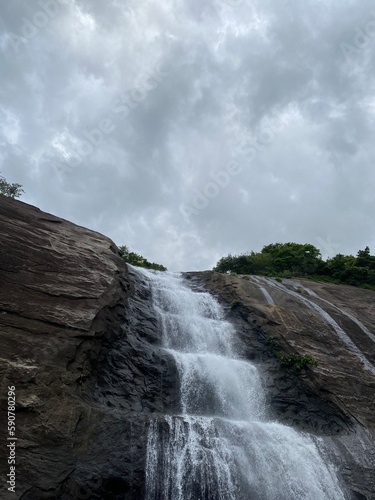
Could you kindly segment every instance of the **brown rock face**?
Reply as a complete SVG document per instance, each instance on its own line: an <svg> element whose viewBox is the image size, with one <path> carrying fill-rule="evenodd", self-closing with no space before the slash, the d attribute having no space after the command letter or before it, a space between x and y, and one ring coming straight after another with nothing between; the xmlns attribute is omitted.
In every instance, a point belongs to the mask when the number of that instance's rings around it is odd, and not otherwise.
<svg viewBox="0 0 375 500"><path fill-rule="evenodd" d="M3 444L0 450L0 469L3 480L1 499L83 498L143 498L145 450L149 414L163 411L165 405L173 406L176 390L170 361L157 346L158 334L155 317L148 305L147 289L135 281L111 240L99 234L43 212L36 208L0 195L0 316L1 428L3 432ZM16 386L16 494L3 487L9 470L7 448L7 400L8 386Z"/></svg>
<svg viewBox="0 0 375 500"><path fill-rule="evenodd" d="M214 294L227 308L229 317L236 323L239 334L247 351L245 356L259 363L269 401L271 415L286 423L321 436L330 451L342 477L349 486L353 498L375 499L375 292L350 286L319 283L308 280L288 280L278 281L261 277L236 277L207 271L198 273L186 273L187 277ZM319 364L301 369L282 367L275 352L300 356L309 355Z"/></svg>

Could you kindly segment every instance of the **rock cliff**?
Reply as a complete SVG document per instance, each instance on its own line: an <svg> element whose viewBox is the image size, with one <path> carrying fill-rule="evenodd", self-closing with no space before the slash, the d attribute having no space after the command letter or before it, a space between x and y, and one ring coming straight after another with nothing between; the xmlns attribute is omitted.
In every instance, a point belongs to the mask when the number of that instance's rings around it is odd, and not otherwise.
<svg viewBox="0 0 375 500"><path fill-rule="evenodd" d="M0 195L0 317L1 427L3 431L3 445L0 449L0 470L3 481L1 499L143 499L148 421L158 414L177 413L179 409L179 384L175 363L160 346L161 334L148 283L122 260L114 243L104 236L44 212L36 208ZM375 311L374 292L347 286L317 283L305 280L280 282L259 277L241 278L210 272L184 274L192 288L210 290L222 303L230 320L235 324L244 357L258 363L268 398L270 417L315 434L322 441L350 492L350 499L375 499L375 406ZM4 488L4 479L9 471L7 460L7 386L16 387L16 495ZM312 356L319 364L298 370L281 365L274 352Z"/></svg>
<svg viewBox="0 0 375 500"><path fill-rule="evenodd" d="M0 320L1 424L3 444L0 450L0 466L2 481L1 498L41 499L45 498L80 499L122 498L137 499L143 498L145 450L149 414L163 411L165 406L173 407L177 400L175 372L168 357L158 349L158 331L149 300L149 291L133 275L119 255L113 242L106 237L39 210L34 207L0 195ZM16 386L16 496L4 486L9 468L6 449L7 433L7 386Z"/></svg>
<svg viewBox="0 0 375 500"><path fill-rule="evenodd" d="M185 274L197 287L202 286L215 295L227 309L228 317L236 323L237 331L245 348L244 356L257 362L263 376L263 381L269 399L270 417L319 436L324 442L354 498L371 500L375 497L375 292L349 286L314 282L310 280L284 280L280 281L254 276L239 277L207 271ZM277 352L287 355L310 356L317 362L317 366L308 366L300 370L282 366L276 356Z"/></svg>

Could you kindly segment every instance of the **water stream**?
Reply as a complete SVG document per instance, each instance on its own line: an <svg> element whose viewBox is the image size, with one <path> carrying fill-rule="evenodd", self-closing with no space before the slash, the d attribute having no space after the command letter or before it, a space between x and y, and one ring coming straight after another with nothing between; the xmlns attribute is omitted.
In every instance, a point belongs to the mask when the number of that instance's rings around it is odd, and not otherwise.
<svg viewBox="0 0 375 500"><path fill-rule="evenodd" d="M357 324L357 325L362 331L366 335L375 343L375 335L369 331L367 327L362 323L353 315L347 311L339 307L327 300L321 297L314 292L310 289L298 283L298 286L307 292L310 296L319 300L327 304L331 307L336 310L341 314L347 317L352 321Z"/></svg>
<svg viewBox="0 0 375 500"><path fill-rule="evenodd" d="M327 311L326 311L320 306L311 300L295 291L288 288L284 285L276 282L272 279L267 277L259 276L255 279L257 284L262 281L270 286L283 292L293 297L304 304L319 315L325 323L331 326L339 337L354 355L356 355L365 368L375 375L375 367L367 358L352 340L349 336L338 324ZM348 313L343 311L334 305L333 307L354 321L362 330L367 335L372 335L361 322ZM321 299L325 302L331 305L327 300ZM314 296L320 298L315 293Z"/></svg>
<svg viewBox="0 0 375 500"><path fill-rule="evenodd" d="M334 470L323 455L318 439L267 419L264 394L258 369L255 365L242 358L234 329L225 319L223 311L217 301L208 293L195 292L188 288L180 275L160 272L140 271L150 282L154 307L159 317L163 337L162 344L174 357L179 375L181 398L181 414L160 416L151 421L148 434L146 477L146 500L337 500L345 498Z"/></svg>

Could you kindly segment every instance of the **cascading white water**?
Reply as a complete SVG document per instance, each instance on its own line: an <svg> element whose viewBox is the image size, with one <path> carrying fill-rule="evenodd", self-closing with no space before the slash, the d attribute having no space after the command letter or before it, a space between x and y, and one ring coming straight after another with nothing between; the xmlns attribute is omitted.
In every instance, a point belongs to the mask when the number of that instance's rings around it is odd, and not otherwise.
<svg viewBox="0 0 375 500"><path fill-rule="evenodd" d="M154 306L159 316L163 334L163 346L174 356L179 374L181 397L181 415L164 415L151 421L148 436L146 476L146 500L322 500L337 500L345 498L332 466L324 461L315 441L309 436L279 423L266 421L264 396L258 371L255 366L241 357L233 327L224 318L223 312L217 301L208 293L194 292L187 287L180 275L142 270L142 274L148 278L152 289Z"/></svg>

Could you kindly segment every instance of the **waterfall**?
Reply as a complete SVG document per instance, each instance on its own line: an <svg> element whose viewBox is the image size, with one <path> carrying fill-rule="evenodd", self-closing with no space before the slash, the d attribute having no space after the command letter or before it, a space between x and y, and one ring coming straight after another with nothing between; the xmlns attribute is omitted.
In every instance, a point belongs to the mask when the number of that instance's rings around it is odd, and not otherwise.
<svg viewBox="0 0 375 500"><path fill-rule="evenodd" d="M334 469L323 456L318 439L266 418L265 397L258 368L241 356L241 349L233 327L225 318L221 305L208 293L192 291L179 274L143 270L139 272L149 280L152 291L153 305L159 317L162 330L162 345L175 359L179 377L181 397L181 414L160 416L151 420L148 435L146 473L146 500L337 500L345 498Z"/></svg>

